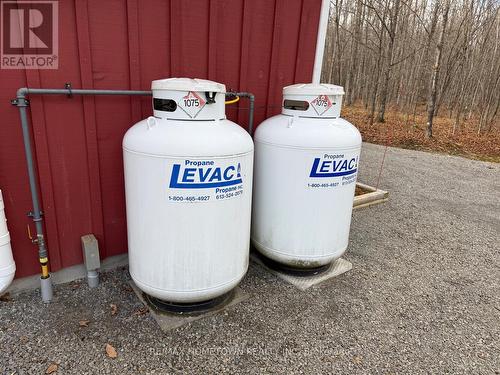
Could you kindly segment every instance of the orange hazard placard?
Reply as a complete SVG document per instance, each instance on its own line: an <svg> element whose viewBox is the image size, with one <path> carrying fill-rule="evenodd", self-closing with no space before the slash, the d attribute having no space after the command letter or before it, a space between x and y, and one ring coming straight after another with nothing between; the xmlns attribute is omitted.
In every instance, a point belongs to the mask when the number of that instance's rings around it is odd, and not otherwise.
<svg viewBox="0 0 500 375"><path fill-rule="evenodd" d="M310 103L313 108L319 116L323 115L331 106L332 108L332 102L328 96L326 95L320 95L316 98Z"/></svg>
<svg viewBox="0 0 500 375"><path fill-rule="evenodd" d="M206 104L206 101L202 98L195 92L190 92L186 96L182 97L178 104L178 106L192 118L196 118L196 117Z"/></svg>

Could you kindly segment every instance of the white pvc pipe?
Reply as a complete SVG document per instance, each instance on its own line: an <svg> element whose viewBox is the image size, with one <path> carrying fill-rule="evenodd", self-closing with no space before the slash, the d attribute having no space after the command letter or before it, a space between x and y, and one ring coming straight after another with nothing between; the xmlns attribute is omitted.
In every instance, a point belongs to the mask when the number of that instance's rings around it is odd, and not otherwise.
<svg viewBox="0 0 500 375"><path fill-rule="evenodd" d="M328 22L330 5L330 0L322 0L320 15L317 37L313 74L312 83L320 83L322 68L324 52Z"/></svg>
<svg viewBox="0 0 500 375"><path fill-rule="evenodd" d="M0 189L0 295L7 289L13 280L16 269L15 263L13 257L12 251L10 243L10 236L7 227L2 191Z"/></svg>

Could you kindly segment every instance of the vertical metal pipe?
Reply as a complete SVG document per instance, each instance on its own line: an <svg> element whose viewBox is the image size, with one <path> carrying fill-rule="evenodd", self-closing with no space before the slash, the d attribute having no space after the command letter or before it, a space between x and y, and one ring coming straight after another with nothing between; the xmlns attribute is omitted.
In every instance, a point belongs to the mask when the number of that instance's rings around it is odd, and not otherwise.
<svg viewBox="0 0 500 375"><path fill-rule="evenodd" d="M330 0L322 0L319 22L318 27L316 47L314 64L313 71L312 83L320 83L321 77L322 68L324 52L326 37L328 22L330 5Z"/></svg>
<svg viewBox="0 0 500 375"><path fill-rule="evenodd" d="M249 121L249 133L253 138L253 131L254 113L254 108L255 98L253 94L249 93L250 106Z"/></svg>
<svg viewBox="0 0 500 375"><path fill-rule="evenodd" d="M50 302L52 298L52 284L50 280L47 249L46 248L43 229L42 216L38 194L38 184L36 176L32 152L31 138L29 128L26 109L28 102L24 96L17 96L17 105L19 109L23 136L24 146L27 164L29 181L33 207L32 218L35 224L36 230L36 238L34 241L38 246L38 252L41 269L41 291L43 302Z"/></svg>
<svg viewBox="0 0 500 375"><path fill-rule="evenodd" d="M255 101L255 97L252 93L246 92L238 92L233 94L240 97L245 97L249 99L249 114L248 127L248 131L251 136L253 136L253 131L254 113Z"/></svg>

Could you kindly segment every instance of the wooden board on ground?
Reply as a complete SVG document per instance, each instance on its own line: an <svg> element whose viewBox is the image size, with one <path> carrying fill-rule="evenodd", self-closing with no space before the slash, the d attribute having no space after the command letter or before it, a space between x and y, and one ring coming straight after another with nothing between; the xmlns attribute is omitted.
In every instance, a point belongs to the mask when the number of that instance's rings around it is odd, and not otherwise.
<svg viewBox="0 0 500 375"><path fill-rule="evenodd" d="M373 205L382 203L387 201L389 193L386 191L358 182L356 185L357 190L360 189L365 193L358 195L354 196L353 209L356 209Z"/></svg>

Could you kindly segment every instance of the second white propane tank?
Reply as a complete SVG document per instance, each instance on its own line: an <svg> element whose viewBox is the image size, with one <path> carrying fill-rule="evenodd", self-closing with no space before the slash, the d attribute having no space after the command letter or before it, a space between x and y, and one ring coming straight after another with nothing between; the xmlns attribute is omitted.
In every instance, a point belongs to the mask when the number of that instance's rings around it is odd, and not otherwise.
<svg viewBox="0 0 500 375"><path fill-rule="evenodd" d="M5 208L2 193L0 189L0 297L9 286L14 278L16 267L13 257L11 245L10 240L10 235L8 231L6 218L4 208Z"/></svg>
<svg viewBox="0 0 500 375"><path fill-rule="evenodd" d="M139 122L128 130L123 141L130 274L137 286L150 296L173 303L198 303L221 296L235 287L246 273L249 254L253 158L253 141L243 128L225 118L225 86L215 82L197 79L173 78L152 82L154 116Z"/></svg>
<svg viewBox="0 0 500 375"><path fill-rule="evenodd" d="M359 132L352 124L340 118L341 103L344 92L342 87L328 84L298 84L283 88L284 96L282 114L269 118L259 125L254 136L255 156L254 195L252 221L252 242L258 251L270 259L289 267L306 269L324 266L341 256L347 248L355 187L362 139Z"/></svg>

